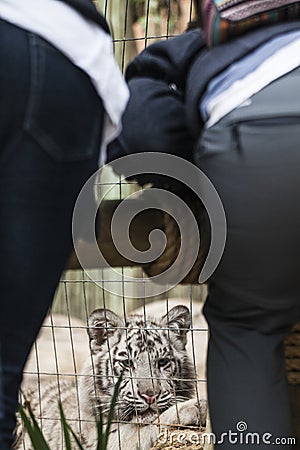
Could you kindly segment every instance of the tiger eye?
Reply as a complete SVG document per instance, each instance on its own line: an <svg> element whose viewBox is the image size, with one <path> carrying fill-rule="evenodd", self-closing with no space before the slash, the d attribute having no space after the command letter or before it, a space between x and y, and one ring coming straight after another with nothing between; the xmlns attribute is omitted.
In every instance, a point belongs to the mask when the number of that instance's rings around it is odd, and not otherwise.
<svg viewBox="0 0 300 450"><path fill-rule="evenodd" d="M128 359L121 360L120 363L123 367L128 368L132 368L133 366L133 362L132 360L128 358Z"/></svg>
<svg viewBox="0 0 300 450"><path fill-rule="evenodd" d="M166 357L164 358L162 358L158 360L158 365L159 367L163 367L170 363L170 358Z"/></svg>

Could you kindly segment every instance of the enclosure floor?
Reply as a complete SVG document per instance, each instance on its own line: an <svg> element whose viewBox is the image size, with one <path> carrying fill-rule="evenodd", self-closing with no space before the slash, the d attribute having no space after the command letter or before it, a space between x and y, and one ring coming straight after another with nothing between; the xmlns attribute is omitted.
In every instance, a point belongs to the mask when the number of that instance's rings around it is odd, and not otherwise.
<svg viewBox="0 0 300 450"><path fill-rule="evenodd" d="M172 440L172 443L169 442L165 443L158 442L150 449L153 450L168 450L179 449L200 450L204 450L204 446L201 444L192 444L190 441L189 436L191 435L195 435L195 431L191 431L183 428L184 429L178 430L170 430L170 432L174 436ZM186 443L182 443L178 442L176 437L177 435L179 436L183 434L181 433L184 433L186 437L187 442ZM200 436L202 432L203 433L205 432L204 428L202 431L197 431L197 435ZM191 438L191 441L193 441L193 438ZM179 440L180 442L180 437Z"/></svg>

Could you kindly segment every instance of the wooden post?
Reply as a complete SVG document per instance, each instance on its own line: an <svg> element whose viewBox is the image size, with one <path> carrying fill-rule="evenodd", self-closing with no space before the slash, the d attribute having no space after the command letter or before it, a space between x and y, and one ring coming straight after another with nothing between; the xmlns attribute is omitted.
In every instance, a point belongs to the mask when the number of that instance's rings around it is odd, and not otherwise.
<svg viewBox="0 0 300 450"><path fill-rule="evenodd" d="M111 267L135 267L136 263L123 257L116 249L111 236L111 219L116 209L122 200L104 200L101 205L97 220L96 228L98 231L97 240L100 250L104 257ZM133 220L130 229L130 236L133 246L140 251L146 251L149 247L148 235L154 229L163 229L163 220L161 211L152 209L146 209L143 212L143 200L136 199L127 201L136 203L140 202L139 208L142 212L137 215ZM73 252L66 269L71 270L81 269L80 264L74 251ZM91 244L83 240L77 245L88 255L94 253L89 251ZM91 257L87 268L101 268L97 259L96 263Z"/></svg>
<svg viewBox="0 0 300 450"><path fill-rule="evenodd" d="M122 72L137 53L135 42L131 39L133 38L132 21L132 17L130 5L130 0L97 0L97 5L99 9L106 18L111 28L113 36L114 44L115 56L122 70Z"/></svg>
<svg viewBox="0 0 300 450"><path fill-rule="evenodd" d="M294 430L297 441L297 443L295 447L294 446L295 450L299 450L300 448L300 384L296 384L298 385L291 385L289 386L290 392L290 401L292 413L292 417L293 425Z"/></svg>

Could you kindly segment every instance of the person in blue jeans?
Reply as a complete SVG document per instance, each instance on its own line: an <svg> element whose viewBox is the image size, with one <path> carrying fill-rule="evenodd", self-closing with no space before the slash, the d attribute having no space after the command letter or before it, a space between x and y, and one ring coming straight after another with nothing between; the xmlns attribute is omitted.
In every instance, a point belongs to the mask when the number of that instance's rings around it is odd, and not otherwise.
<svg viewBox="0 0 300 450"><path fill-rule="evenodd" d="M80 52L80 45L86 45L86 50L95 52L111 45L107 24L89 0L66 1L54 2L50 0L21 2L2 0L0 4L0 58L1 62L0 85L1 100L0 105L0 302L0 450L8 450L12 447L19 387L26 359L52 301L61 274L65 267L72 248L72 213L75 202L82 186L98 167L100 148L105 136L104 118L110 111L115 130L127 97L127 89L113 60L112 53L107 51L104 59L94 61L94 66L84 69L84 61ZM118 109L114 111L110 101L110 92L106 93L101 87L108 70L112 89L119 98ZM74 36L70 46L70 31L62 26L65 20L66 25L74 22ZM55 39L65 32L67 38L58 43L62 48L57 48ZM100 74L96 83L91 77L95 71ZM34 29L40 26L47 39ZM95 42L89 39L96 34L100 38ZM53 26L52 16L56 17L56 30ZM50 30L54 30L52 42Z"/></svg>

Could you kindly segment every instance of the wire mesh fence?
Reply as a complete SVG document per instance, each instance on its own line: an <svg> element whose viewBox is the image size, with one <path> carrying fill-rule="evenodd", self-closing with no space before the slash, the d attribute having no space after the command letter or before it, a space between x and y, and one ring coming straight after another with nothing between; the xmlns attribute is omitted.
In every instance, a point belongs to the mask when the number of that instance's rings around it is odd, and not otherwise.
<svg viewBox="0 0 300 450"><path fill-rule="evenodd" d="M178 286L162 295L151 298L131 298L136 286L126 281L123 276L133 274L143 279L144 275L140 268L120 268L116 269L95 270L94 278L97 282L91 281L83 271L67 271L63 274L49 315L33 348L24 373L23 389L33 406L42 428L46 433L52 450L64 449L57 404L58 399L62 401L67 419L81 437L84 448L94 448L95 436L94 419L100 409L107 414L117 376L122 372L123 378L116 410L116 418L111 434L110 449L150 449L165 420L169 426L181 423L187 426L187 433L198 429L206 415L203 404L197 409L182 410L181 405L190 398L197 402L206 397L205 364L207 341L207 327L201 312L202 304L206 294L204 286ZM116 58L123 72L130 60L146 46L160 39L166 39L184 31L193 14L192 0L98 0L97 5L106 17L113 31ZM107 170L101 181L101 187L107 191L107 199L121 199L139 188L133 183L128 183ZM187 448L203 448L202 443L194 440ZM117 285L118 295L111 295L110 284ZM25 439L19 448L30 449L29 443ZM154 448L163 448L164 435ZM198 416L201 410L204 417ZM171 409L169 416L165 413Z"/></svg>
<svg viewBox="0 0 300 450"><path fill-rule="evenodd" d="M66 314L50 314L34 347L26 369L23 387L52 449L63 449L63 434L60 424L58 401L62 402L67 420L89 448L96 441L94 423L100 409L106 417L112 398L112 390L119 376L124 373L119 395L109 449L150 449L158 436L158 443L170 442L166 436L165 425L175 428L179 425L185 425L186 440L191 435L199 441L199 445L192 448L201 448L200 427L205 425L206 411L203 401L205 397L205 363L207 340L206 324L201 314L201 302L193 297L193 290L190 286L190 298L172 298L168 295L163 299L148 303L141 298L139 308L129 312L125 297L121 299L122 312L118 314L106 306L105 299L101 308L89 311L83 296L82 300L88 323L70 315L66 294ZM20 448L30 449L27 439ZM194 408L182 409L182 404Z"/></svg>

